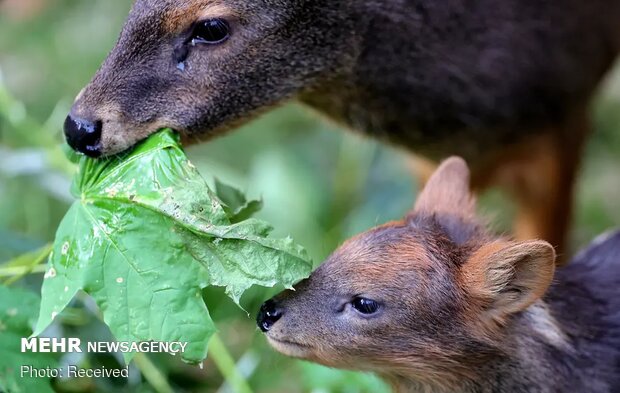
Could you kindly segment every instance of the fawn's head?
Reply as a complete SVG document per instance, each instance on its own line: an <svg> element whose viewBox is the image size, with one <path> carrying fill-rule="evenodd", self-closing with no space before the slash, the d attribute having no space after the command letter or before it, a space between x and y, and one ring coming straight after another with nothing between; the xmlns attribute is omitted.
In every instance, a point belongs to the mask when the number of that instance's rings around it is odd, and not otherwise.
<svg viewBox="0 0 620 393"><path fill-rule="evenodd" d="M380 226L349 240L306 280L264 304L257 321L273 347L284 354L317 362L334 367L373 371L392 377L411 375L430 383L449 383L450 378L475 373L477 368L486 358L502 352L502 337L512 315L525 309L543 295L553 278L555 250L544 241L514 242L490 236L475 215L475 204L468 187L469 172L465 162L459 158L451 158L442 164L421 193L413 210L404 220Z"/></svg>
<svg viewBox="0 0 620 393"><path fill-rule="evenodd" d="M177 130L188 140L209 138L243 122L265 109L293 96L328 75L336 74L349 63L350 53L354 50L351 14L340 9L350 3L321 0L136 0L116 45L90 83L79 95L65 124L65 131L69 144L75 149L92 156L113 154L126 149L160 128L169 127Z"/></svg>

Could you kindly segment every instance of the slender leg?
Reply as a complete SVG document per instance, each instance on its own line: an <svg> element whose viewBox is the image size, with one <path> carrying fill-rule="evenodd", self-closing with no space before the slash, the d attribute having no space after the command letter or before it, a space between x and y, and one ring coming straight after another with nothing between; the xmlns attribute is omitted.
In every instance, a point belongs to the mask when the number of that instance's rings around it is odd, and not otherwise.
<svg viewBox="0 0 620 393"><path fill-rule="evenodd" d="M517 204L517 214L514 224L514 236L521 240L538 238L546 240L556 247L558 254L558 263L562 265L567 255L567 234L572 219L574 186L579 167L583 144L588 128L587 116L578 117L574 116L567 125L556 129L547 130L538 137L532 138L518 147L497 156L492 171L483 172L484 176L474 173L474 186L481 187L498 185L507 191Z"/></svg>
<svg viewBox="0 0 620 393"><path fill-rule="evenodd" d="M584 142L589 130L589 120L585 110L579 110L563 124L552 128L543 129L519 144L506 147L489 155L483 162L472 163L472 186L475 191L481 191L489 187L497 186L507 191L517 204L517 213L513 226L513 235L518 240L543 239L555 246L558 254L558 264L562 264L566 257L567 233L572 219L574 186L578 171ZM436 168L436 163L419 156L413 156L409 161L409 165L417 179L420 189L424 186Z"/></svg>
<svg viewBox="0 0 620 393"><path fill-rule="evenodd" d="M536 238L541 238L551 243L559 253L564 253L567 234L572 215L573 189L577 166L578 155L572 158L563 151L557 144L540 144L529 159L520 162L513 168L517 169L512 178L512 184L504 184L517 201L518 211L514 225L514 231L515 237L522 240Z"/></svg>

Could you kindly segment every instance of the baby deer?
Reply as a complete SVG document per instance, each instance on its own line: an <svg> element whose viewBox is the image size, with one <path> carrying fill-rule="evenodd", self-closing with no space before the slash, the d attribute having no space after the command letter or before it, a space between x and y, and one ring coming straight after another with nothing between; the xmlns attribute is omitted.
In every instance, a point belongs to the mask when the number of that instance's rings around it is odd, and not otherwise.
<svg viewBox="0 0 620 393"><path fill-rule="evenodd" d="M549 243L537 240L517 242L490 234L475 213L475 202L469 190L469 171L463 159L451 158L444 162L431 178L411 212L405 219L378 227L349 240L306 280L263 304L257 322L272 346L281 353L334 367L375 372L391 384L396 392L620 392L620 232L594 244L554 276L555 251Z"/></svg>

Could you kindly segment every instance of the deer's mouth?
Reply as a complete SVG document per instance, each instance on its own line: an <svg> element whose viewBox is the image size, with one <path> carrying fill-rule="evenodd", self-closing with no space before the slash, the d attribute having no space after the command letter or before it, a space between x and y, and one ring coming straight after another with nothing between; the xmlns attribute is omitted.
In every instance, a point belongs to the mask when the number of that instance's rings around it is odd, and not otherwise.
<svg viewBox="0 0 620 393"><path fill-rule="evenodd" d="M311 355L313 351L311 346L288 340L277 339L268 335L267 337L268 341L273 348L279 352L287 356L304 359L308 359Z"/></svg>

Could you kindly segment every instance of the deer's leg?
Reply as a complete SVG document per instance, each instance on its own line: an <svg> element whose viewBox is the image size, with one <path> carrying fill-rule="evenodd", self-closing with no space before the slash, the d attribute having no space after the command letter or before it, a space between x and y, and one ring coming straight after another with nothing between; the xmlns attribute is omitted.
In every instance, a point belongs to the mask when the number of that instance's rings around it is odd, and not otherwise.
<svg viewBox="0 0 620 393"><path fill-rule="evenodd" d="M572 215L573 191L577 167L576 163L577 157L572 160L557 144L551 142L538 144L531 159L517 163L516 171L505 185L515 199L518 209L514 224L514 231L515 237L522 240L536 238L541 238L551 243L560 254L565 251L566 238Z"/></svg>
<svg viewBox="0 0 620 393"><path fill-rule="evenodd" d="M561 264L566 252L567 235L572 216L574 187L580 162L582 147L588 129L585 115L581 120L574 119L565 127L546 131L540 136L529 140L518 147L496 158L492 176L487 173L482 176L474 176L474 186L498 185L507 191L517 204L517 214L514 224L514 236L521 240L538 238L543 239L555 246L559 256L558 260Z"/></svg>

